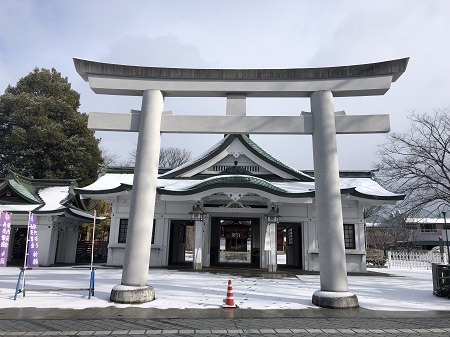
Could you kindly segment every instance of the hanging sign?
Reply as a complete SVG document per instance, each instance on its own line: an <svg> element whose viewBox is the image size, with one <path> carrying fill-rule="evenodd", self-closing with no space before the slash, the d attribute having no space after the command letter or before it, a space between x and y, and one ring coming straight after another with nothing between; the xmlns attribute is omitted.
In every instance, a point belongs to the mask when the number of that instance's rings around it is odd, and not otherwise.
<svg viewBox="0 0 450 337"><path fill-rule="evenodd" d="M9 243L10 239L11 225L11 213L5 212L0 212L0 267L6 267L7 263Z"/></svg>
<svg viewBox="0 0 450 337"><path fill-rule="evenodd" d="M225 251L226 249L226 238L223 236L221 236L220 239L220 249L221 251Z"/></svg>
<svg viewBox="0 0 450 337"><path fill-rule="evenodd" d="M35 214L30 212L29 216L28 229L28 237L27 262L26 267L33 268L38 267L39 263L38 262L38 241L37 222L37 218Z"/></svg>
<svg viewBox="0 0 450 337"><path fill-rule="evenodd" d="M271 227L273 224L268 223L266 229L265 237L265 241L264 250L266 251L270 251L272 249L271 240Z"/></svg>

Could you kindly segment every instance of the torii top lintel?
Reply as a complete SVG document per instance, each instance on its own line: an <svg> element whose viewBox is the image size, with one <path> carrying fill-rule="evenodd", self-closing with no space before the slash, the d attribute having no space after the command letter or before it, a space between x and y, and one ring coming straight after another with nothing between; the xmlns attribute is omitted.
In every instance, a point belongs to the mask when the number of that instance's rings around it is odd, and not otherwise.
<svg viewBox="0 0 450 337"><path fill-rule="evenodd" d="M366 64L333 67L315 68L269 69L202 69L147 67L103 63L74 58L74 63L77 71L85 81L89 82L91 88L95 93L102 94L141 96L145 90L154 89L161 90L166 97L223 97L235 95L240 95L248 97L308 97L315 91L327 90L332 92L334 97L355 96L382 95L390 88L391 83L396 81L406 69L409 58Z"/></svg>

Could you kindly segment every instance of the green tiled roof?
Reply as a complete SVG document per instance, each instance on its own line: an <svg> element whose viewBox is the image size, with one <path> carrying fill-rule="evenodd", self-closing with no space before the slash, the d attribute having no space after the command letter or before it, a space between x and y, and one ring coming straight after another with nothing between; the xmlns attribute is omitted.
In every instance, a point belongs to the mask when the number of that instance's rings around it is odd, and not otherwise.
<svg viewBox="0 0 450 337"><path fill-rule="evenodd" d="M100 170L100 174L103 175L107 173L124 174L133 174L135 169L134 167L118 166L105 166Z"/></svg>
<svg viewBox="0 0 450 337"><path fill-rule="evenodd" d="M42 205L45 203L39 195L39 191L44 188L60 186L68 186L69 188L67 197L59 202L62 205L68 205L75 196L75 192L73 188L76 184L76 180L72 179L36 179L28 178L14 172L9 171L7 176L1 185L0 188L4 188L8 186L20 197L32 204L38 204Z"/></svg>
<svg viewBox="0 0 450 337"><path fill-rule="evenodd" d="M16 193L29 202L39 204L43 203L42 199L39 196L37 192L37 188L34 186L25 178L16 174L11 173L6 180L8 184Z"/></svg>
<svg viewBox="0 0 450 337"><path fill-rule="evenodd" d="M272 156L260 147L255 143L246 135L242 134L236 136L241 139L243 144L251 151L271 164L276 167L286 172L303 181L308 181L312 182L315 179L297 170L292 168L278 160Z"/></svg>
<svg viewBox="0 0 450 337"><path fill-rule="evenodd" d="M297 170L292 168L273 157L251 140L248 136L241 134L231 134L226 136L219 143L208 152L206 153L200 158L187 164L181 166L164 174L160 175L160 178L175 178L180 175L197 167L211 159L229 146L236 138L240 140L243 145L250 151L264 161L273 166L302 181L312 182L315 179Z"/></svg>
<svg viewBox="0 0 450 337"><path fill-rule="evenodd" d="M187 189L172 190L163 188L158 188L158 194L175 195L189 195L201 192L215 188L223 188L232 187L256 189L280 196L297 198L314 197L314 191L304 192L298 193L290 192L282 188L278 187L263 179L257 177L249 176L234 175L232 176L219 176L199 182L200 183Z"/></svg>
<svg viewBox="0 0 450 337"><path fill-rule="evenodd" d="M234 135L228 135L225 137L206 153L201 157L191 162L185 164L166 173L159 176L159 178L166 179L176 178L178 176L186 172L191 170L196 167L201 165L209 160L222 151L231 144L234 138Z"/></svg>
<svg viewBox="0 0 450 337"><path fill-rule="evenodd" d="M239 186L248 185L252 185L252 187L259 186L265 189L271 189L282 193L286 193L287 191L281 188L275 186L269 182L265 180L258 178L250 176L229 176L223 177L224 176L204 181L199 184L195 186L196 189L209 188L216 185L230 185Z"/></svg>

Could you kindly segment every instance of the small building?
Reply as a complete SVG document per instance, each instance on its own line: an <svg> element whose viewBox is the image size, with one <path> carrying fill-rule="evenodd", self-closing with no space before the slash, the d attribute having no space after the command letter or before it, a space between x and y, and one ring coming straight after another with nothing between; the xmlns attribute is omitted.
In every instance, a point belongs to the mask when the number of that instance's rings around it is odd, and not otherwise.
<svg viewBox="0 0 450 337"><path fill-rule="evenodd" d="M366 232L367 244L368 248L381 249L385 251L390 250L412 249L423 250L429 250L442 245L446 246L447 242L450 237L450 228L446 227L446 220L430 213L429 216L404 217L401 213L397 213L398 217L386 219L376 223L366 223Z"/></svg>
<svg viewBox="0 0 450 337"><path fill-rule="evenodd" d="M408 241L415 245L416 247L420 247L421 249L430 250L435 247L439 247L442 241L445 247L447 244L447 239L450 238L450 229L445 226L444 218L418 217L412 218L406 218L406 225L409 230L409 234Z"/></svg>
<svg viewBox="0 0 450 337"><path fill-rule="evenodd" d="M158 175L155 214L149 214L148 225L153 227L150 261L150 266L159 267L179 264L188 262L186 251L186 233L195 230L194 254L201 249L200 261L190 262L197 269L204 267L248 266L276 271L277 250L284 250L287 266L309 271L319 271L319 252L316 214L314 172L303 172L287 166L262 149L245 134L230 134L198 158L171 170ZM344 222L342 226L345 239L347 269L351 272L362 272L366 271L363 210L374 205L395 203L404 197L383 189L374 179L371 172L341 172L340 183ZM93 184L76 190L82 198L104 199L112 203L110 236L107 265L114 266L123 266L133 183L133 168L110 168L105 170ZM268 224L267 215L272 209L279 213L280 219L274 229ZM190 220L193 207L199 207L204 214L202 222Z"/></svg>
<svg viewBox="0 0 450 337"><path fill-rule="evenodd" d="M92 222L94 218L84 210L75 193L76 181L71 179L30 179L10 171L8 176L0 180L0 211L12 212L10 238L7 261L8 264L23 265L24 262L29 212L36 214L38 222L37 228L39 246L38 250L40 266L47 266L59 263L75 263L78 238L80 224Z"/></svg>

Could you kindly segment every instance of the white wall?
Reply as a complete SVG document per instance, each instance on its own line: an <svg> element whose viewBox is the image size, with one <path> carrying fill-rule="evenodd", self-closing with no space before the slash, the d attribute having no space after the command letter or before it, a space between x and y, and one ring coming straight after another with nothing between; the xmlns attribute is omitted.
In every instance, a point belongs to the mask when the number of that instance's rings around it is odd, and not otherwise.
<svg viewBox="0 0 450 337"><path fill-rule="evenodd" d="M314 203L310 204L281 204L279 208L282 222L289 222L301 224L302 236L303 259L302 263L304 270L316 271L320 269L318 256L319 252L317 233L316 216L316 208ZM167 266L168 262L170 230L170 220L188 220L190 211L194 202L189 201L185 202L179 201L174 202L162 201L157 197L155 212L155 235L150 257L150 266ZM362 216L362 208L358 201L343 198L343 209L344 223L355 224L355 237L356 249L346 250L347 267L349 272L362 272L366 270L365 259L365 247L364 222ZM125 245L117 243L120 218L129 218L130 194L128 193L115 199L112 204L112 211L110 239L108 250L108 259L107 264L113 266L122 266L123 260ZM210 226L208 222L209 217L217 215L210 212L205 221L207 229L205 239L203 262L204 266L209 266L209 258ZM261 229L260 242L262 248L264 244L265 221L261 214L250 215L246 210L245 217L252 216L260 218ZM267 268L266 254L261 254L261 268Z"/></svg>

